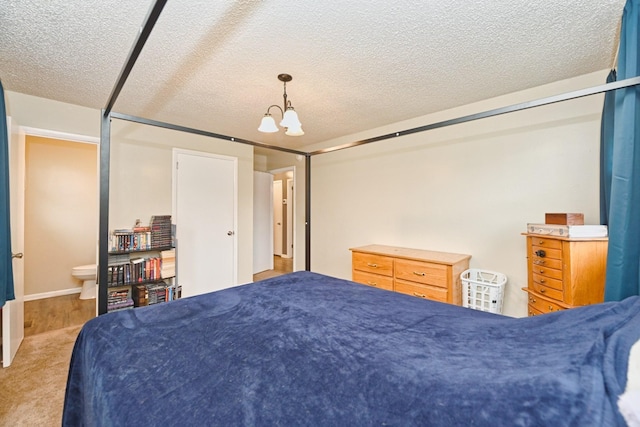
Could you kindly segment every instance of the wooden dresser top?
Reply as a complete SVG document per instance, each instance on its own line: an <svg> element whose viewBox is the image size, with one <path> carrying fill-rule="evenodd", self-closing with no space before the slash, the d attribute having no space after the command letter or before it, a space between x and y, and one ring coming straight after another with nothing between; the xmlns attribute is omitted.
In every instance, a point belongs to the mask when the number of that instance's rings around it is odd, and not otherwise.
<svg viewBox="0 0 640 427"><path fill-rule="evenodd" d="M355 248L349 248L353 252L375 254L405 259L421 261L426 261L443 264L455 264L470 259L471 255L426 250L406 248L374 244Z"/></svg>

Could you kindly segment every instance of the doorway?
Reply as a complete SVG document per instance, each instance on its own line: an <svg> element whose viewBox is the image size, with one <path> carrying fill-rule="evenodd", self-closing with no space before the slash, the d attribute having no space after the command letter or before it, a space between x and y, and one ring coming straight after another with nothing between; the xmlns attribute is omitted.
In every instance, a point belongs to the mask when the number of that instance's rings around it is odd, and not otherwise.
<svg viewBox="0 0 640 427"><path fill-rule="evenodd" d="M288 272L293 271L294 255L296 203L295 192L295 167L289 167L269 171L273 176L273 241L274 269Z"/></svg>
<svg viewBox="0 0 640 427"><path fill-rule="evenodd" d="M82 323L97 315L97 299L79 300L82 282L71 275L73 267L97 263L98 217L99 208L98 187L99 161L99 138L26 127L25 132L25 162L24 263L25 268L24 281L25 304L24 319L25 337Z"/></svg>

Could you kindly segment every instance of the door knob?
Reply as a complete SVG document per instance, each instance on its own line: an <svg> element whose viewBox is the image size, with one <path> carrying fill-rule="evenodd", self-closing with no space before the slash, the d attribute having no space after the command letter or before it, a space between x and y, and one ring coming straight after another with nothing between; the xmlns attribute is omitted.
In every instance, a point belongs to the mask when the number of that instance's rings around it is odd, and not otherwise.
<svg viewBox="0 0 640 427"><path fill-rule="evenodd" d="M12 253L12 258L16 258L21 259L23 258L23 253L19 252L21 253L15 253L17 254Z"/></svg>
<svg viewBox="0 0 640 427"><path fill-rule="evenodd" d="M229 236L231 236L235 233L232 231L228 231L227 234Z"/></svg>

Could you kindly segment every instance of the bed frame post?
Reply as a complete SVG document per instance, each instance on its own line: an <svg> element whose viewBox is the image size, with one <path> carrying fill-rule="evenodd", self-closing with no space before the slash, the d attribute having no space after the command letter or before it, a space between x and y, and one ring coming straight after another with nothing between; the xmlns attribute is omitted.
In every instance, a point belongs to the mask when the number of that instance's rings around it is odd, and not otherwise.
<svg viewBox="0 0 640 427"><path fill-rule="evenodd" d="M109 224L109 187L110 165L110 153L111 113L106 112L103 108L101 116L100 162L99 209L99 231L98 242L99 240L98 257L98 315L107 314L108 293L107 288L108 258Z"/></svg>
<svg viewBox="0 0 640 427"><path fill-rule="evenodd" d="M311 205L311 154L307 153L305 156L305 271L311 271Z"/></svg>

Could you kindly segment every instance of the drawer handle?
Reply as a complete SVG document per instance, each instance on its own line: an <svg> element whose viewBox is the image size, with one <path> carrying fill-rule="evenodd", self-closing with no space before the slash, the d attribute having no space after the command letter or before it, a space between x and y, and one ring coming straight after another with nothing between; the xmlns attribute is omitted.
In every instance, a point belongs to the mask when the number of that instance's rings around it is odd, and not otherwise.
<svg viewBox="0 0 640 427"><path fill-rule="evenodd" d="M413 292L413 295L417 297L424 298L426 298L426 295L415 292Z"/></svg>
<svg viewBox="0 0 640 427"><path fill-rule="evenodd" d="M529 316L535 316L536 314L535 313L530 311L529 314Z"/></svg>
<svg viewBox="0 0 640 427"><path fill-rule="evenodd" d="M554 310L553 306L549 305L548 307L549 311L553 311Z"/></svg>
<svg viewBox="0 0 640 427"><path fill-rule="evenodd" d="M540 283L542 284L546 283L545 279L540 279Z"/></svg>
<svg viewBox="0 0 640 427"><path fill-rule="evenodd" d="M536 301L536 299L532 297L530 297L529 300L530 302L535 303Z"/></svg>
<svg viewBox="0 0 640 427"><path fill-rule="evenodd" d="M418 276L422 276L422 277L426 276L426 273L422 272L418 272L414 271L413 274Z"/></svg>
<svg viewBox="0 0 640 427"><path fill-rule="evenodd" d="M535 255L542 258L546 256L546 252L543 250L537 250L533 253L535 253Z"/></svg>
<svg viewBox="0 0 640 427"><path fill-rule="evenodd" d="M378 268L378 265L374 263L367 263L367 266L373 268Z"/></svg>
<svg viewBox="0 0 640 427"><path fill-rule="evenodd" d="M538 243L538 245L543 245L545 242L543 240L539 240Z"/></svg>
<svg viewBox="0 0 640 427"><path fill-rule="evenodd" d="M375 282L367 282L368 285L375 287L377 287L377 283Z"/></svg>
<svg viewBox="0 0 640 427"><path fill-rule="evenodd" d="M543 269L539 269L539 273L542 274L544 274L545 270Z"/></svg>
<svg viewBox="0 0 640 427"><path fill-rule="evenodd" d="M545 264L545 260L534 260L534 264L539 265L543 265Z"/></svg>
<svg viewBox="0 0 640 427"><path fill-rule="evenodd" d="M547 291L544 289L540 289L540 293L544 293L543 294Z"/></svg>

